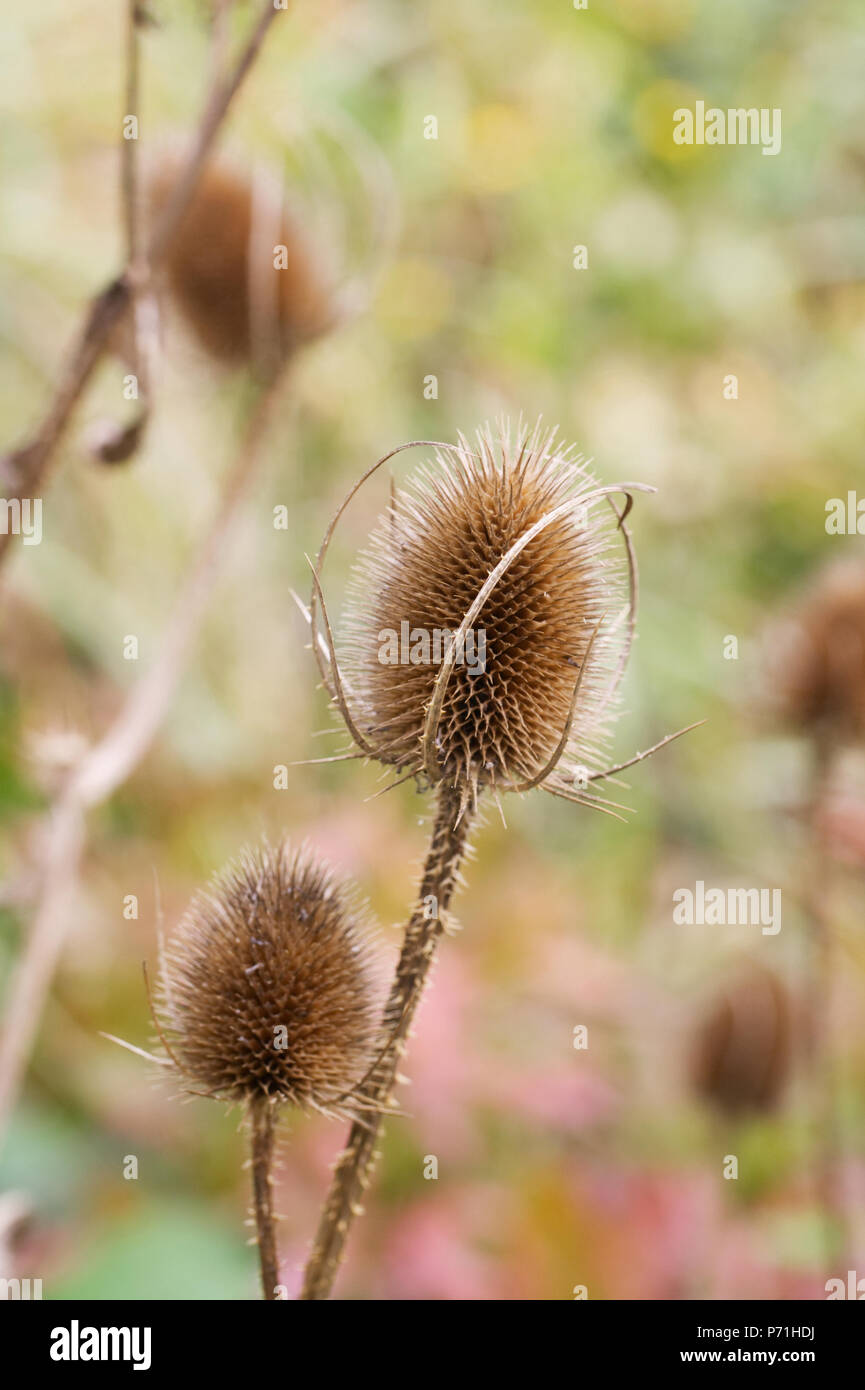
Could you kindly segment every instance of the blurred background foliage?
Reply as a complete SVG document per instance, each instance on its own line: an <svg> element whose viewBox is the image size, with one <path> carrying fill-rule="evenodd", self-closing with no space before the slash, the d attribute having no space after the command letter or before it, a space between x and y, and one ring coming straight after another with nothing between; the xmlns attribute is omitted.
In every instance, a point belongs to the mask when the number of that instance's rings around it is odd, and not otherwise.
<svg viewBox="0 0 865 1390"><path fill-rule="evenodd" d="M487 819L442 957L407 1060L406 1119L390 1124L379 1175L341 1280L342 1295L363 1298L568 1298L579 1283L595 1298L823 1296L822 1220L814 1194L815 1107L807 1066L810 953L800 900L807 753L758 717L764 628L811 571L862 543L824 532L825 501L858 485L865 418L865 31L857 0L592 0L584 12L561 0L297 3L277 25L231 119L224 149L247 166L265 164L315 200L315 134L347 116L376 141L391 167L402 213L398 243L364 314L299 357L258 486L161 738L128 784L93 819L81 884L69 905L69 942L2 1167L3 1187L23 1192L34 1209L12 1271L43 1276L46 1297L254 1298L254 1253L243 1244L248 1189L236 1119L201 1101L179 1104L140 1061L99 1038L102 1029L148 1047L153 1036L140 969L202 881L260 831L308 838L363 883L392 952L413 890L430 802L406 786L367 805L379 773L358 763L291 768L288 790L273 789L274 767L336 750L328 714L290 589L309 590L306 561L348 485L380 454L406 438L449 438L503 412L559 423L608 481L625 476L656 485L633 518L642 578L641 619L615 751L623 758L695 718L709 723L632 773L628 826L536 794ZM45 496L43 544L18 550L5 574L0 610L0 970L7 976L26 929L31 853L58 763L99 732L149 659L236 442L245 382L213 368L169 316L152 429L132 464L107 470L87 455L87 429L122 412L118 363L104 363ZM38 419L87 299L121 261L116 152L122 103L122 7L110 0L47 0L8 15L0 58L0 333L2 437L11 443ZM794 1000L792 1075L775 1110L754 1118L714 1114L689 1087L693 1026L728 968L746 961L770 967ZM831 1025L843 1121L844 1179L863 1268L864 851L847 824L831 902L839 949ZM143 38L142 153L189 133L197 117L210 66L205 0L150 1L157 24ZM286 1281L293 1292L342 1127L290 1116L278 1180ZM673 925L672 892L696 881L783 889L782 931ZM709 105L782 108L783 150L674 145L671 111L701 98ZM348 514L326 581L335 616L352 556L388 495L384 478ZM848 822L862 827L865 767L854 751L843 765ZM140 662L123 661L124 635L139 635ZM739 1181L721 1176L728 1153L739 1155ZM122 1178L128 1154L139 1156L139 1180ZM425 1155L438 1157L438 1180L423 1179ZM140 900L138 920L122 917L127 894ZM273 507L286 505L289 529L274 529ZM348 251L357 218L345 191ZM578 1024L589 1027L588 1050L573 1049ZM236 4L237 33L258 7ZM588 247L588 270L572 268L578 244ZM438 140L423 139L426 116L437 116ZM737 401L722 394L729 373L739 377Z"/></svg>

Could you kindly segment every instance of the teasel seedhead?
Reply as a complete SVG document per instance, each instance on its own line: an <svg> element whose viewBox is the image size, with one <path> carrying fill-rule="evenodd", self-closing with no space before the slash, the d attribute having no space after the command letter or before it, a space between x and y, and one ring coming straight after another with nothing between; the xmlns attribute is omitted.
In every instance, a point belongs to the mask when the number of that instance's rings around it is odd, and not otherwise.
<svg viewBox="0 0 865 1390"><path fill-rule="evenodd" d="M314 570L314 591L308 614L321 674L355 741L359 755L376 759L427 785L443 783L458 790L463 808L474 807L481 792L526 791L538 785L560 797L608 810L615 805L589 793L592 782L614 774L647 753L615 768L604 768L603 749L616 714L617 694L633 639L637 599L637 564L626 519L634 491L654 491L638 482L601 486L581 456L557 442L555 430L512 431L503 421L496 436L483 428L472 445L461 435L457 446L420 441L435 451L406 487L396 489L357 565L351 585L340 670L328 616L321 597L320 572L336 523L357 489L386 459L369 470L346 498L325 536ZM325 636L317 635L318 602L322 604ZM412 659L412 634L419 634L419 661Z"/></svg>
<svg viewBox="0 0 865 1390"><path fill-rule="evenodd" d="M255 365L269 370L333 326L336 315L333 280L295 213L290 211L269 176L246 173L224 162L207 165L165 254L161 277L175 306L202 348L214 359L227 366ZM147 191L150 219L154 224L169 202L184 166L180 160L166 154L150 175Z"/></svg>
<svg viewBox="0 0 865 1390"><path fill-rule="evenodd" d="M736 972L711 1002L695 1029L690 1073L694 1090L708 1105L725 1116L771 1111L778 1103L791 1073L794 1031L792 1002L785 987L775 973L755 965Z"/></svg>
<svg viewBox="0 0 865 1390"><path fill-rule="evenodd" d="M352 889L306 847L294 851L284 842L247 850L194 899L163 953L158 1002L158 1024L169 1057L190 1089L232 1102L270 1101L333 1114L355 1114L351 1093L370 1065L378 1035L380 992L367 912Z"/></svg>
<svg viewBox="0 0 865 1390"><path fill-rule="evenodd" d="M865 559L839 560L820 571L791 615L771 632L767 659L768 703L785 724L797 731L837 745L862 742L865 737Z"/></svg>

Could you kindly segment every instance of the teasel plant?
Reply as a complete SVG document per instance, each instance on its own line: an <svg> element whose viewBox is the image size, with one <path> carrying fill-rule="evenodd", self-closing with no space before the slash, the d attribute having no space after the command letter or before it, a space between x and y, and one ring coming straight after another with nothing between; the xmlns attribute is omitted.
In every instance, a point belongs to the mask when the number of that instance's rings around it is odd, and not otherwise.
<svg viewBox="0 0 865 1390"><path fill-rule="evenodd" d="M286 839L246 849L196 895L168 942L162 946L155 999L147 986L153 1020L163 1055L149 1053L109 1034L103 1036L154 1063L188 1096L202 1096L240 1107L249 1137L253 1215L264 1300L281 1298L273 1186L274 1151L280 1112L287 1108L341 1118L357 1116L367 1103L356 1087L371 1063L378 1036L381 973L371 914L355 888L306 845L294 849Z"/></svg>
<svg viewBox="0 0 865 1390"><path fill-rule="evenodd" d="M223 371L245 371L264 383L279 373L298 351L350 320L368 306L381 270L391 257L399 222L398 199L389 166L374 143L348 116L333 113L313 128L285 130L282 169L278 160L253 160L240 151L211 161L201 175L153 280L157 300L180 318L204 355ZM148 223L157 227L176 196L185 167L182 149L167 143L149 159L145 183L145 206Z"/></svg>
<svg viewBox="0 0 865 1390"><path fill-rule="evenodd" d="M833 788L845 750L865 745L865 559L861 556L825 564L783 616L777 616L766 637L764 709L779 727L804 741L808 762L803 817L806 842L802 862L801 896L811 946L808 979L812 1037L811 1071L816 1135L815 1184L824 1219L827 1270L834 1275L851 1256L850 1216L844 1182L844 1147L836 1052L835 1003L839 972L839 942L834 916L836 873L827 824Z"/></svg>
<svg viewBox="0 0 865 1390"><path fill-rule="evenodd" d="M68 928L68 900L75 886L85 846L87 814L120 787L149 748L169 708L214 585L228 554L237 516L256 476L278 395L276 379L253 394L234 458L223 480L219 501L182 578L153 663L128 693L114 719L68 768L45 814L38 857L31 871L33 886L29 928L6 995L0 1040L0 1144L2 1148ZM76 413L103 358L113 350L140 368L146 362L139 413L130 425L111 422L100 431L106 463L129 459L144 434L151 406L150 388L152 332L140 333L144 321L153 326L153 278L168 252L237 97L256 62L278 13L270 1L261 0L257 17L236 55L220 50L201 115L169 202L151 226L145 227L138 140L121 139L119 194L125 249L124 267L92 300L41 423L26 441L0 458L0 481L8 497L40 496L53 462L69 434ZM126 0L124 103L127 117L140 118L138 105L141 32L148 27L148 13L138 0ZM9 553L11 534L0 536L0 567Z"/></svg>
<svg viewBox="0 0 865 1390"><path fill-rule="evenodd" d="M732 970L700 1012L693 1029L689 1061L690 1081L695 1094L724 1122L755 1114L771 1113L780 1103L792 1074L795 1045L795 1008L789 991L778 975L753 961Z"/></svg>
<svg viewBox="0 0 865 1390"><path fill-rule="evenodd" d="M395 775L390 787L409 781L435 796L434 816L416 904L409 919L381 1027L381 1041L374 1065L360 1087L369 1108L353 1122L346 1147L337 1163L304 1277L301 1299L318 1301L330 1295L351 1225L370 1181L383 1118L394 1106L398 1067L442 935L453 930L450 907L483 805L491 799L503 814L503 797L539 788L567 801L615 816L628 809L598 794L598 787L688 730L667 736L651 748L611 767L604 756L635 631L638 591L637 565L628 519L635 493L655 491L642 483L600 484L581 455L559 443L555 430L512 428L503 420L496 432L481 428L472 442L462 435L455 445L426 440L401 445L377 461L350 490L327 530L314 563L311 602L303 605L322 682L351 736L353 748L336 756L380 762ZM419 446L433 452L408 485L395 489L352 575L344 634L344 659L339 659L321 583L323 565L340 518L362 485L398 453ZM383 661L382 638L406 630L447 636L440 661ZM459 660L473 632L486 646L482 669Z"/></svg>
<svg viewBox="0 0 865 1390"><path fill-rule="evenodd" d="M93 303L58 394L35 438L0 462L0 480L7 479L10 497L38 487L100 360L109 351L142 368L145 390L132 423L109 422L101 428L97 450L104 462L125 463L140 444L153 407L154 341L170 304L214 368L239 382L241 403L237 448L224 474L213 514L197 540L150 666L127 694L111 723L69 768L48 812L36 869L32 922L7 995L0 1041L0 1148L8 1126L67 930L67 902L84 854L87 814L117 791L145 755L169 710L216 582L229 561L240 518L263 467L275 419L288 399L298 353L363 311L392 249L398 219L395 191L388 167L374 143L347 118L331 115L298 155L305 195L292 196L270 166L247 170L214 149L217 137L279 11L267 0L235 59L228 55L224 23L215 29L213 77L209 96L192 140L139 157L136 140L121 141L121 200L128 259L125 271ZM144 10L129 0L125 102L137 112L139 46ZM320 234L323 221L352 228L358 239ZM10 538L0 535L0 566Z"/></svg>
<svg viewBox="0 0 865 1390"><path fill-rule="evenodd" d="M145 230L140 190L139 139L129 137L125 122L140 119L141 34L153 25L153 17L141 0L125 0L123 112L119 145L119 191L124 255L122 268L91 298L40 422L24 441L0 454L0 483L8 499L42 496L56 456L69 433L77 411L104 357L113 350L129 356L143 374L141 411L131 424L105 427L95 450L108 462L121 462L133 454L145 432L150 409L149 354L153 338L153 278L174 238L231 111L281 11L269 0L261 0L245 37L235 54L215 33L211 51L217 55L196 129L190 140L183 167L170 200L155 225ZM0 535L0 567L10 552L10 534Z"/></svg>

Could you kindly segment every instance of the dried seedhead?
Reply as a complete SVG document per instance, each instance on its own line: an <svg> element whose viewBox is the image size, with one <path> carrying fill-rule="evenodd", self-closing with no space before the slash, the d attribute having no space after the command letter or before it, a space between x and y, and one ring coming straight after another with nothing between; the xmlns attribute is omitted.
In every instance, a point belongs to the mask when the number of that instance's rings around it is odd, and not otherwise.
<svg viewBox="0 0 865 1390"><path fill-rule="evenodd" d="M600 486L582 458L556 442L555 431L512 432L504 423L495 439L488 429L478 432L474 448L461 435L458 446L435 445L433 458L407 486L395 492L355 570L345 628L344 675L340 672L326 609L323 614L326 640L316 632L321 567L337 522L358 488L386 459L368 471L342 504L319 551L309 616L321 673L362 755L394 766L406 776L456 788L463 807L475 805L480 791L525 791L535 786L602 810L614 805L587 794L589 785L648 755L644 753L614 768L603 768L602 753L634 632L637 594L636 562L626 521L634 491L652 491L638 482Z"/></svg>
<svg viewBox="0 0 865 1390"><path fill-rule="evenodd" d="M691 1079L696 1093L713 1108L725 1115L770 1111L778 1102L791 1072L794 1032L791 1001L785 987L773 973L761 968L751 967L735 976L715 999L695 1030L691 1066Z"/></svg>
<svg viewBox="0 0 865 1390"><path fill-rule="evenodd" d="M247 851L194 900L164 952L160 987L161 1023L171 1058L192 1088L231 1101L271 1100L331 1113L352 1113L351 1092L369 1066L376 1042L380 1000L366 912L358 906L354 892L306 849L292 851L286 842Z"/></svg>
<svg viewBox="0 0 865 1390"><path fill-rule="evenodd" d="M496 445L489 434L480 434L475 448L442 454L396 497L377 527L355 573L347 622L346 678L363 710L362 723L382 760L401 768L420 767L425 721L441 670L443 641L457 631L491 573L525 532L569 497L576 503L597 484L581 463L539 433L513 450L506 436ZM576 756L591 757L587 744L601 728L616 646L601 627L605 615L619 616L627 599L620 553L610 553L615 521L603 497L581 510L575 505L533 538L506 569L467 630L461 659L453 664L438 723L434 749L442 779L460 786L506 785L532 778L551 756L568 721L576 677L582 672L579 707L571 739Z"/></svg>
<svg viewBox="0 0 865 1390"><path fill-rule="evenodd" d="M770 702L781 719L793 728L836 743L861 742L865 737L865 562L845 560L824 568L804 597L797 611L773 635L769 661L772 686Z"/></svg>
<svg viewBox="0 0 865 1390"><path fill-rule="evenodd" d="M269 369L287 359L296 349L324 333L334 322L335 310L331 279L295 214L290 213L268 177L246 174L224 163L207 166L166 253L162 277L176 306L201 346L215 359L229 366L252 365ZM168 204L184 165L167 154L149 179L148 198L151 221L155 221Z"/></svg>

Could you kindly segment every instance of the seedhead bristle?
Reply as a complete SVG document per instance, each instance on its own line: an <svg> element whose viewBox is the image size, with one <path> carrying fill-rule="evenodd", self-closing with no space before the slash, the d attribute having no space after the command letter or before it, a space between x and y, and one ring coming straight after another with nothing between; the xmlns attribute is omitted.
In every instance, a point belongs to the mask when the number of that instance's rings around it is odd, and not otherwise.
<svg viewBox="0 0 865 1390"><path fill-rule="evenodd" d="M225 1100L249 1103L263 1099L331 1113L352 1113L351 1092L370 1065L378 1037L379 991L367 913L358 903L354 891L306 848L293 852L286 842L250 849L215 878L208 890L196 896L164 951L159 996L166 1045L189 1087Z"/></svg>

